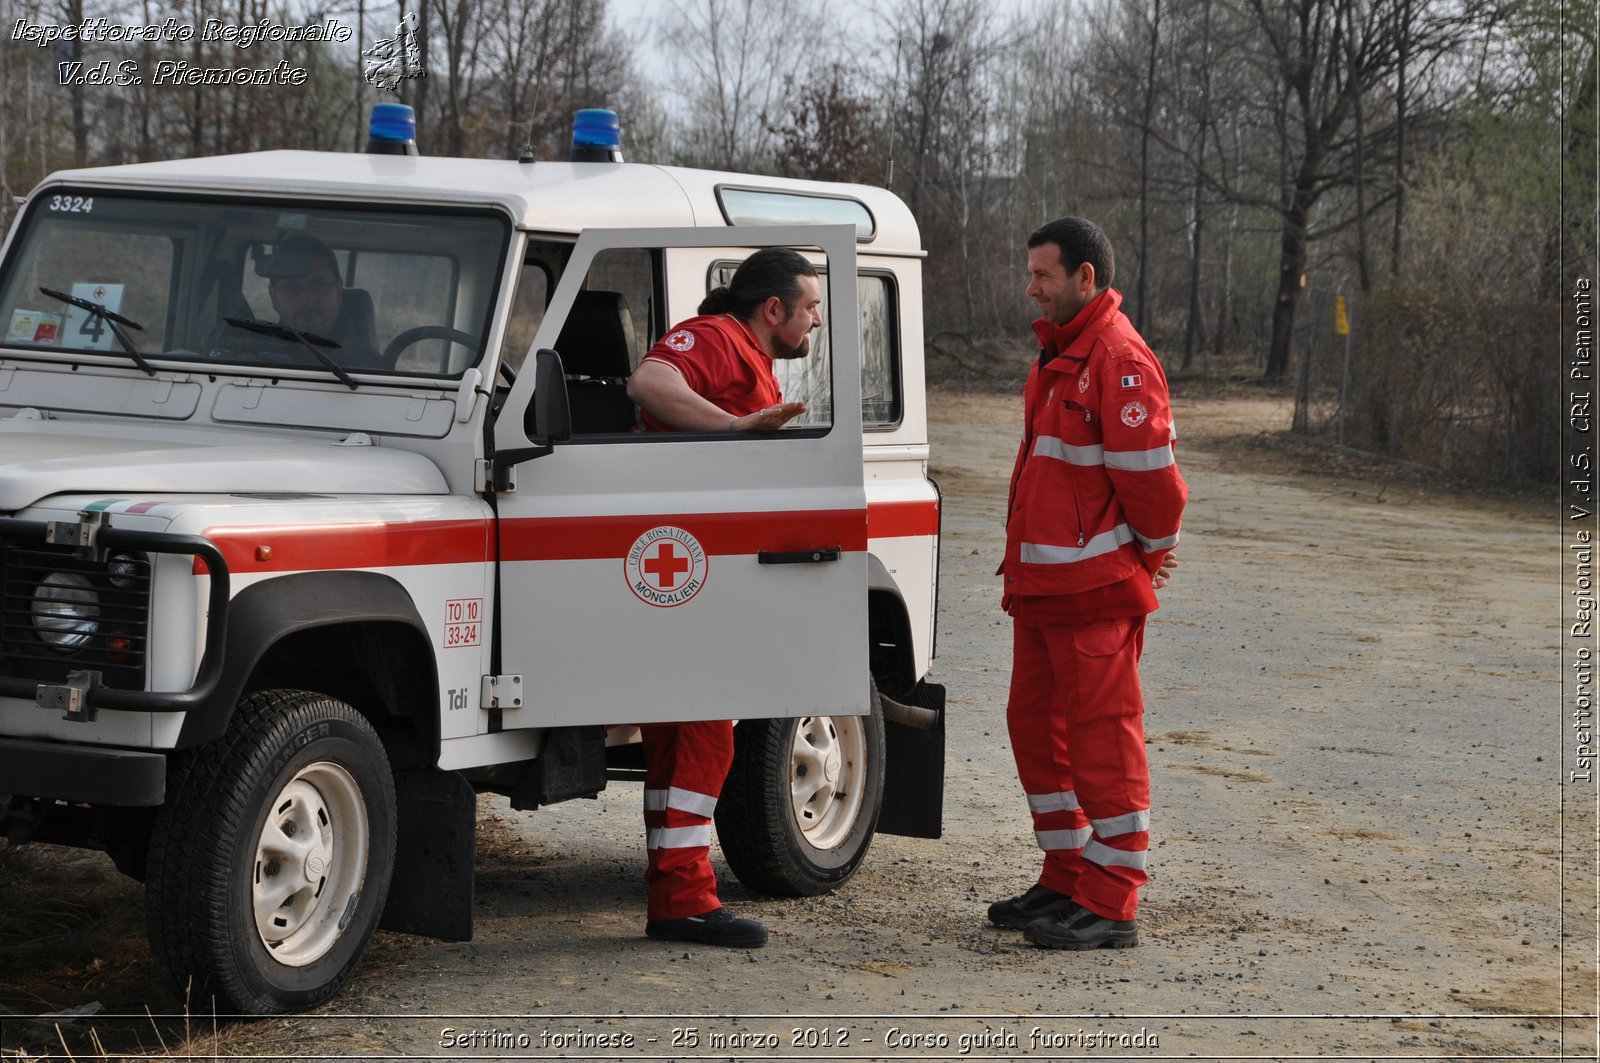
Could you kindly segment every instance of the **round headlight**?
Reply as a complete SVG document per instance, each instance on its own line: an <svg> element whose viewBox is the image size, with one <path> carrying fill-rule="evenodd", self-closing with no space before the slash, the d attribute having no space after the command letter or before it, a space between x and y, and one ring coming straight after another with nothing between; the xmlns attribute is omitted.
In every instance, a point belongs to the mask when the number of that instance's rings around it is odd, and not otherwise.
<svg viewBox="0 0 1600 1063"><path fill-rule="evenodd" d="M113 556L108 563L108 575L111 583L116 587L125 589L133 585L135 581L145 575L149 563L145 553L129 553Z"/></svg>
<svg viewBox="0 0 1600 1063"><path fill-rule="evenodd" d="M54 573L39 584L33 596L32 615L34 630L42 642L61 652L71 652L85 646L98 631L100 610L98 597L88 579L80 574Z"/></svg>

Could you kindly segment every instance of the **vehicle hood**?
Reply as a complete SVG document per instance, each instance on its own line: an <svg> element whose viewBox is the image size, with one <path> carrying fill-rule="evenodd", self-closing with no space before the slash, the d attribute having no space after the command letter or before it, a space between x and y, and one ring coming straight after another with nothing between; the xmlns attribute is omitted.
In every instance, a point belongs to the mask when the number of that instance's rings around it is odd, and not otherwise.
<svg viewBox="0 0 1600 1063"><path fill-rule="evenodd" d="M201 430L178 431L66 421L10 419L0 422L0 513L16 512L47 497L64 493L207 493L230 494L272 492L346 494L445 494L449 489L437 466L420 455L371 445L365 436L353 435L337 441Z"/></svg>

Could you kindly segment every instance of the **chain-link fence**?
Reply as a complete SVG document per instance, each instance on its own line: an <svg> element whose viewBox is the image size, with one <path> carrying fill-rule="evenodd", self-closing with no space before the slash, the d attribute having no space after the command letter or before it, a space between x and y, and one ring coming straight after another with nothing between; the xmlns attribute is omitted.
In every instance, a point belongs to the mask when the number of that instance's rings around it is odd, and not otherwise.
<svg viewBox="0 0 1600 1063"><path fill-rule="evenodd" d="M1314 288L1307 290L1297 319L1294 430L1310 437L1467 476L1494 480L1549 483L1559 482L1559 305L1515 300L1489 295L1458 297L1420 287L1394 288L1364 296Z"/></svg>

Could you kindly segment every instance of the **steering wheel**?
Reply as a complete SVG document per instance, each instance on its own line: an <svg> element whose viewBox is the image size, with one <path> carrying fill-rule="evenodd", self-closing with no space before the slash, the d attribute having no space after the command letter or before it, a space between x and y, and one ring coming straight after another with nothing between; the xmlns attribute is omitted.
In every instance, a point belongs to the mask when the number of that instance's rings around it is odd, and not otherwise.
<svg viewBox="0 0 1600 1063"><path fill-rule="evenodd" d="M382 363L392 369L396 366L400 355L406 348L423 341L434 339L443 339L470 347L477 343L477 337L458 329L441 325L422 325L405 330L395 336L385 347L382 353ZM441 365L442 372L448 365Z"/></svg>

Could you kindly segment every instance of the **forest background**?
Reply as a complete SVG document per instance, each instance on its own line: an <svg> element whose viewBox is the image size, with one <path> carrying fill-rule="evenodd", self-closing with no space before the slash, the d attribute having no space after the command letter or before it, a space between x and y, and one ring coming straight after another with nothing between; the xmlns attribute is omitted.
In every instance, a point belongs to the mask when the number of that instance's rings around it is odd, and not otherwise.
<svg viewBox="0 0 1600 1063"><path fill-rule="evenodd" d="M371 104L392 99L414 106L424 154L563 159L574 110L601 105L620 111L628 160L885 185L910 204L930 253L925 274L929 363L941 374L1014 384L1030 351L1022 246L1034 226L1067 213L1095 218L1114 240L1124 308L1176 377L1248 378L1294 391L1296 431L1443 470L1490 479L1555 484L1562 480L1563 342L1582 283L1596 275L1596 0L1015 0L885 0L845 8L843 0L675 0L612 11L603 0L0 0L0 224L11 224L21 195L55 169L284 147L360 151ZM190 40L30 40L24 26L77 26L98 16L118 25L325 25L334 20L352 31L344 42ZM204 68L304 69L300 85L156 85L148 74L162 58ZM418 51L393 93L367 83L362 55L410 16ZM108 60L147 72L140 85L77 84L72 76Z"/></svg>

